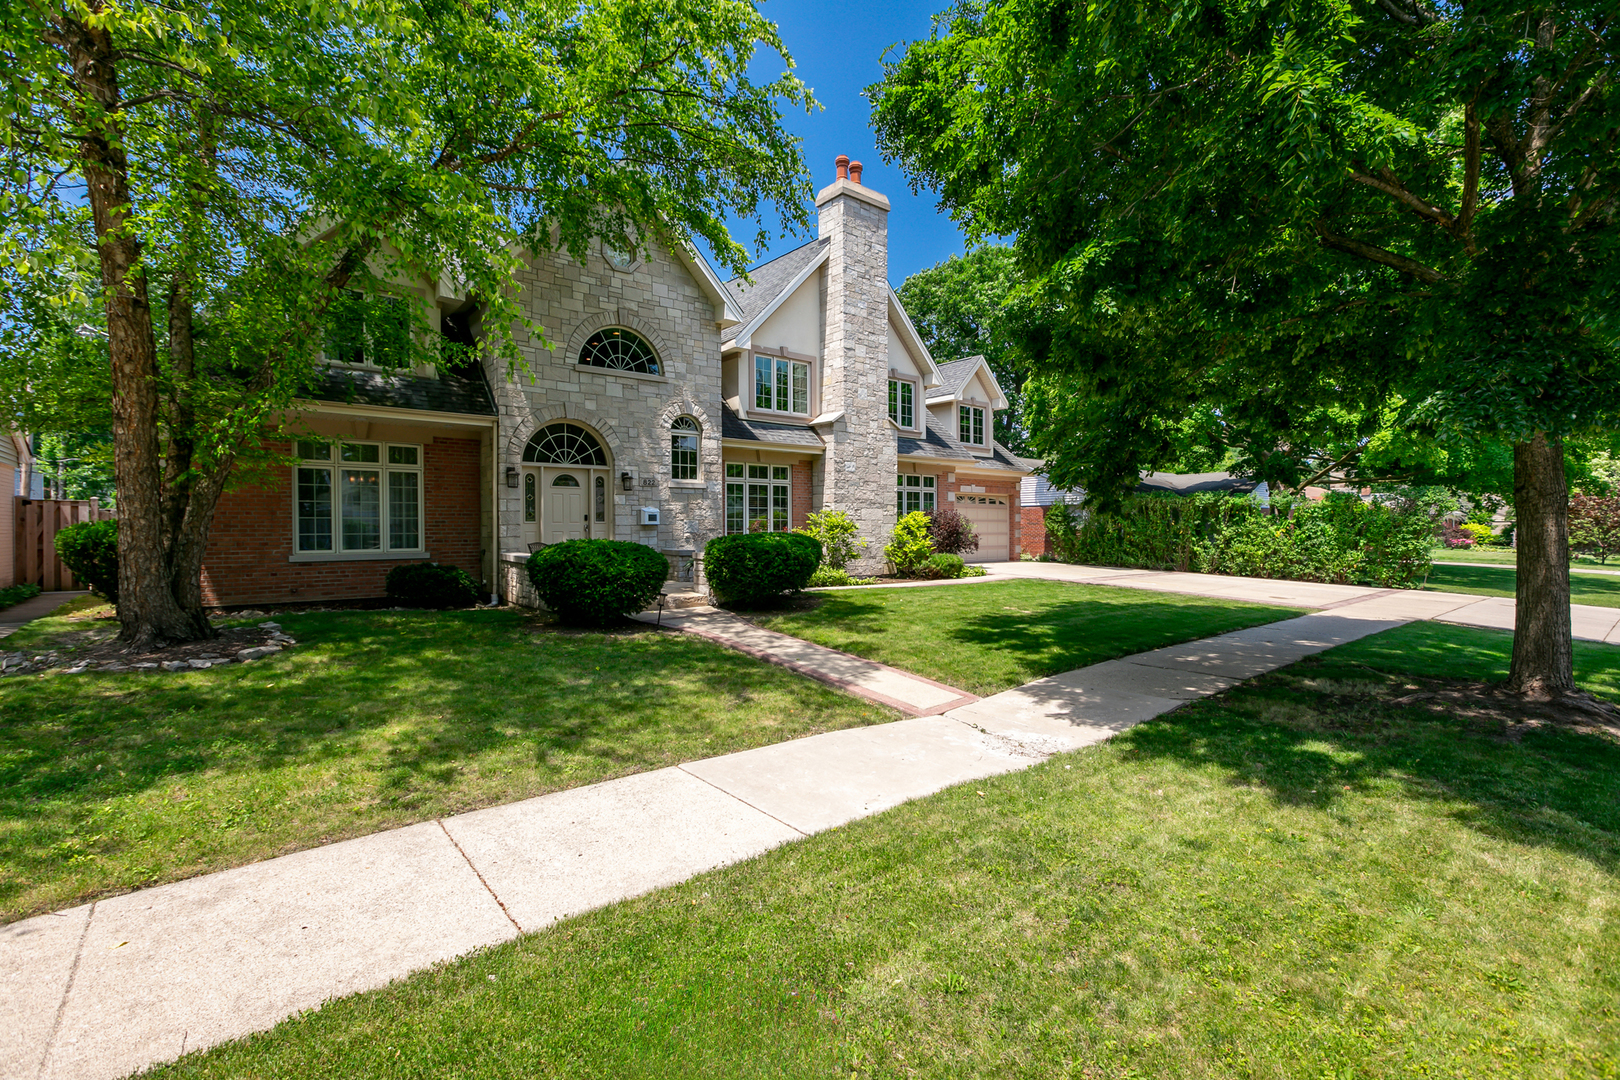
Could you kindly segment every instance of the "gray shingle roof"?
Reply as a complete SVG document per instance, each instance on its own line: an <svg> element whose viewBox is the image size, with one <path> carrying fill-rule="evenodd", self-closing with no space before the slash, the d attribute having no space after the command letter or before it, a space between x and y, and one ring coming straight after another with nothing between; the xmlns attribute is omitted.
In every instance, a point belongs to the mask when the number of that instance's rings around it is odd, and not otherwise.
<svg viewBox="0 0 1620 1080"><path fill-rule="evenodd" d="M742 314L742 323L726 332L734 338L737 331L750 323L776 299L801 271L821 253L830 242L828 238L821 238L801 246L770 261L751 271L752 285L739 278L726 282L725 288L730 292Z"/></svg>
<svg viewBox="0 0 1620 1080"><path fill-rule="evenodd" d="M1269 497L1269 489L1267 483L1222 472L1191 474L1151 473L1143 472L1135 491L1144 494L1149 493L1186 495L1216 491L1244 494L1252 492L1263 498ZM1084 497L1084 490L1055 488L1045 476L1028 476L1022 482L1022 504L1028 506L1048 506L1058 502L1080 503Z"/></svg>
<svg viewBox="0 0 1620 1080"><path fill-rule="evenodd" d="M722 439L807 446L821 450L825 444L815 431L807 427L754 420L744 420L728 407L722 406Z"/></svg>
<svg viewBox="0 0 1620 1080"><path fill-rule="evenodd" d="M317 382L303 395L308 399L340 403L390 407L426 411L495 416L496 411L492 397L481 375L466 377L455 375L432 378L394 372L328 367L321 372Z"/></svg>
<svg viewBox="0 0 1620 1080"><path fill-rule="evenodd" d="M998 443L993 443L993 453L988 456L978 456L940 427L931 412L927 414L927 422L923 439L902 434L897 436L897 453L901 456L917 456L941 459L957 459L972 462L976 467L999 468L1023 472L1030 467Z"/></svg>
<svg viewBox="0 0 1620 1080"><path fill-rule="evenodd" d="M958 397L972 375L984 360L982 354L937 365L943 385L928 392L930 397L935 399L947 396L954 398Z"/></svg>

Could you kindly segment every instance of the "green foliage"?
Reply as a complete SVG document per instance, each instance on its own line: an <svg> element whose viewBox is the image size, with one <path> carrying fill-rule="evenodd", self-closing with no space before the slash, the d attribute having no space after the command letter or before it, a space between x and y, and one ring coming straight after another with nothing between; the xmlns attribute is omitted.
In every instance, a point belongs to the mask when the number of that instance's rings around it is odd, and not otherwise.
<svg viewBox="0 0 1620 1080"><path fill-rule="evenodd" d="M822 546L822 569L842 570L868 546L868 542L858 537L859 527L848 513L836 510L810 511L806 519L806 526L798 531L817 540Z"/></svg>
<svg viewBox="0 0 1620 1080"><path fill-rule="evenodd" d="M894 528L891 542L885 546L884 554L896 574L903 577L920 577L935 552L930 534L931 521L928 512L914 511L901 517Z"/></svg>
<svg viewBox="0 0 1620 1080"><path fill-rule="evenodd" d="M1334 493L1319 503L1275 498L1276 513L1268 514L1255 501L1208 493L1184 498L1137 494L1126 499L1118 512L1087 514L1065 542L1063 561L1268 578L1377 585L1383 587L1415 587L1429 571L1434 526L1425 515L1399 513L1348 494Z"/></svg>
<svg viewBox="0 0 1620 1080"><path fill-rule="evenodd" d="M0 590L0 609L8 608L23 601L39 595L42 591L39 585L31 583L24 583L5 588Z"/></svg>
<svg viewBox="0 0 1620 1080"><path fill-rule="evenodd" d="M1495 537L1494 531L1489 525L1470 521L1459 525L1459 530L1472 536L1477 544L1487 544L1493 541Z"/></svg>
<svg viewBox="0 0 1620 1080"><path fill-rule="evenodd" d="M965 562L958 554L941 552L933 555L923 564L917 576L929 579L955 579L964 576Z"/></svg>
<svg viewBox="0 0 1620 1080"><path fill-rule="evenodd" d="M111 436L104 432L69 432L65 433L43 433L33 439L34 471L43 477L46 497L79 500L97 499L104 508L114 508L116 495L113 473Z"/></svg>
<svg viewBox="0 0 1620 1080"><path fill-rule="evenodd" d="M748 607L770 602L785 592L802 590L808 585L823 559L821 544L814 537L798 532L768 532L719 536L709 541L705 548L704 571L712 590L722 604Z"/></svg>
<svg viewBox="0 0 1620 1080"><path fill-rule="evenodd" d="M1612 316L1620 282L1620 159L1613 146L1620 100L1611 90L1620 61L1611 0L1476 5L1326 0L1313 6L1112 0L1071 7L1042 0L979 0L959 6L886 66L884 81L870 89L879 144L963 226L969 242L1013 234L1023 282L1008 309L1027 368L1025 399L1032 444L1060 487L1085 489L1101 508L1131 492L1142 469L1164 467L1197 453L1292 489L1330 472L1359 479L1437 480L1506 494L1512 446L1541 431L1557 439L1613 429L1620 411L1620 324Z"/></svg>
<svg viewBox="0 0 1620 1080"><path fill-rule="evenodd" d="M1007 399L1009 407L994 414L994 437L1016 453L1024 452L1026 441L1022 388L1023 374L1005 305L1019 284L1016 261L1012 249L990 242L907 277L896 291L920 336L937 362L947 362L975 355L984 355Z"/></svg>
<svg viewBox="0 0 1620 1080"><path fill-rule="evenodd" d="M477 603L479 595L478 584L468 573L456 567L430 562L419 562L396 566L387 573L385 584L387 596L404 606L434 609L449 609L470 607Z"/></svg>
<svg viewBox="0 0 1620 1080"><path fill-rule="evenodd" d="M1070 563L1083 562L1077 540L1077 531L1085 519L1078 506L1067 502L1054 504L1048 508L1044 521L1048 557L1056 561Z"/></svg>
<svg viewBox="0 0 1620 1080"><path fill-rule="evenodd" d="M1607 558L1620 551L1620 496L1599 496L1578 494L1572 497L1568 510L1571 552L1596 557L1600 563L1606 563Z"/></svg>
<svg viewBox="0 0 1620 1080"><path fill-rule="evenodd" d="M948 503L938 507L930 513L930 524L929 535L935 551L959 555L971 553L978 550L979 541L971 522L952 505Z"/></svg>
<svg viewBox="0 0 1620 1080"><path fill-rule="evenodd" d="M118 521L114 519L72 525L58 532L55 539L56 550L62 562L78 580L115 605L118 601Z"/></svg>
<svg viewBox="0 0 1620 1080"><path fill-rule="evenodd" d="M877 584L877 578L855 578L844 570L830 567L824 563L815 572L807 583L806 588L818 588Z"/></svg>
<svg viewBox="0 0 1620 1080"><path fill-rule="evenodd" d="M655 601L668 575L668 562L661 553L643 544L601 539L579 539L550 545L531 555L526 564L527 573L542 602L569 625L600 626L620 622L627 616L646 609Z"/></svg>

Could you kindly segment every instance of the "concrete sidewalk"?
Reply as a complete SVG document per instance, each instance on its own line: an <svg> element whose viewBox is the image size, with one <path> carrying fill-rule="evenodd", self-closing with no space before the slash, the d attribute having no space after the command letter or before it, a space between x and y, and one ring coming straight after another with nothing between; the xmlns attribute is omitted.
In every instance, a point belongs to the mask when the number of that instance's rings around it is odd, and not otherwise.
<svg viewBox="0 0 1620 1080"><path fill-rule="evenodd" d="M27 623L46 615L62 604L89 593L82 591L58 591L44 592L30 599L0 611L0 638L5 638Z"/></svg>

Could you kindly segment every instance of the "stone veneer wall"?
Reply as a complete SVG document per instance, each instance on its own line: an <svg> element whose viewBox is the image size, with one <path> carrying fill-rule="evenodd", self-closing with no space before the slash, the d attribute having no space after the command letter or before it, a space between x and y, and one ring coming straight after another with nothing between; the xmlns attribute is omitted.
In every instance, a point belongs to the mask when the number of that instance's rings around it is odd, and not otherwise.
<svg viewBox="0 0 1620 1080"><path fill-rule="evenodd" d="M548 350L517 327L518 346L529 368L508 378L504 362L492 362L489 374L500 417L495 466L499 490L500 551L525 553L520 490L504 486L505 467L520 467L528 439L543 426L562 419L579 423L598 433L611 461L612 538L648 544L663 550L700 547L723 529L720 429L721 371L715 308L683 264L657 245L627 272L615 269L594 248L583 265L564 253L542 253L532 256L516 275L525 310L555 346ZM580 366L575 362L586 339L599 328L624 325L647 339L657 351L664 375L655 377ZM694 484L670 481L669 422L685 413L700 423L700 480ZM638 524L641 506L658 506L662 521L657 528ZM632 492L624 492L618 476L624 471L633 474ZM512 574L502 572L503 582L516 589Z"/></svg>
<svg viewBox="0 0 1620 1080"><path fill-rule="evenodd" d="M897 443L886 413L888 363L887 211L856 192L857 186L841 180L823 192L817 201L819 235L830 238L826 285L822 412L844 414L823 430L826 451L815 471L816 503L821 508L850 512L865 537L874 542L851 570L858 573L877 573L882 567L881 550L894 526L894 479L897 467Z"/></svg>

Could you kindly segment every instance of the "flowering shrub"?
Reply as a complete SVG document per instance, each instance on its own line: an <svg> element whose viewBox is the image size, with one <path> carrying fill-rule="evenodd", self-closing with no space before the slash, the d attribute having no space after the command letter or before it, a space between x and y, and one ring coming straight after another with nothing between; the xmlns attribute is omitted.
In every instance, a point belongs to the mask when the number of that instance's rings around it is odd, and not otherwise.
<svg viewBox="0 0 1620 1080"><path fill-rule="evenodd" d="M1459 549L1472 548L1479 541L1477 535L1466 526L1460 525L1454 521L1447 519L1441 523L1441 542L1444 547L1451 549Z"/></svg>

